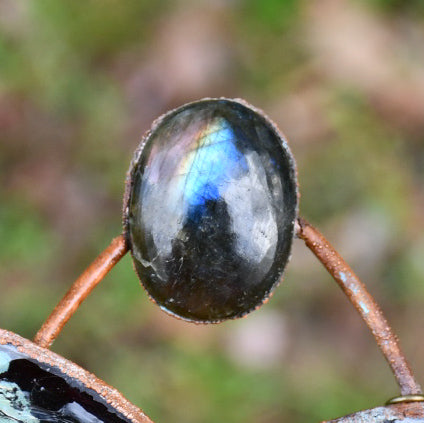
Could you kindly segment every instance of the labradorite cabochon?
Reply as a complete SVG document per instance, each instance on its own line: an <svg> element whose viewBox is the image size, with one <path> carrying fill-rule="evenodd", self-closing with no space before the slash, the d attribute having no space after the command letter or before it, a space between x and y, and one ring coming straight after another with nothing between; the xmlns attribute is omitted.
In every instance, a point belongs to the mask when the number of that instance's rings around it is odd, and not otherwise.
<svg viewBox="0 0 424 423"><path fill-rule="evenodd" d="M127 178L124 202L124 229L132 254L136 271L149 296L165 311L186 320L205 323L240 317L260 306L268 297L279 281L289 257L293 238L298 199L295 163L286 141L273 124L263 113L241 100L217 99L205 99L179 107L159 118L145 136L136 152Z"/></svg>

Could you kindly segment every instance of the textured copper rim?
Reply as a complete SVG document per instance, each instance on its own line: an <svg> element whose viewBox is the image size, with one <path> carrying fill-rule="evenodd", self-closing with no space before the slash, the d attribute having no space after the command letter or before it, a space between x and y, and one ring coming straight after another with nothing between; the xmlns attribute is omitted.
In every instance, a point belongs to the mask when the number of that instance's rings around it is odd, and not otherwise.
<svg viewBox="0 0 424 423"><path fill-rule="evenodd" d="M115 389L108 385L103 381L74 363L47 349L43 348L16 334L2 329L0 329L0 344L5 345L12 345L20 351L35 360L36 362L43 363L58 369L64 374L81 382L87 389L95 391L108 405L133 423L153 423L143 412L143 411L131 403L126 399Z"/></svg>

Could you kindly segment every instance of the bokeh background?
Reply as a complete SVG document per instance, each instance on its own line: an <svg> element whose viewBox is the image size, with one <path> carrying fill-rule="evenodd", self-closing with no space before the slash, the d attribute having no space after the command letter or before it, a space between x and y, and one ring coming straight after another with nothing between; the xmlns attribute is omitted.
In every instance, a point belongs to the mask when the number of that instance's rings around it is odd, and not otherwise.
<svg viewBox="0 0 424 423"><path fill-rule="evenodd" d="M301 192L301 212L327 235L367 284L388 315L419 378L424 382L424 169L424 3L419 0L322 0L114 1L0 0L0 326L31 338L74 279L121 229L121 203L125 173L141 135L158 115L185 102L208 96L241 97L266 111L287 136L297 161ZM53 350L80 364L120 390L158 423L199 422L255 423L319 421L381 404L398 390L385 362L361 320L331 279L301 242L297 240L285 278L269 303L245 319L214 326L196 326L169 318L148 300L133 271L130 257L125 257L80 308L53 346Z"/></svg>

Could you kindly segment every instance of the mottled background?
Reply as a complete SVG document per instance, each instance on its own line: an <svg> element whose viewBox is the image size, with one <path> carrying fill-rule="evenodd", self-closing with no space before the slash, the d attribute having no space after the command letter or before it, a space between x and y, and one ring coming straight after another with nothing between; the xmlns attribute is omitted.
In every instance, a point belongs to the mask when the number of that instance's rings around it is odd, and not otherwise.
<svg viewBox="0 0 424 423"><path fill-rule="evenodd" d="M0 326L30 338L80 271L120 232L123 181L133 150L153 119L168 109L205 96L242 97L266 111L288 137L297 162L302 195L301 212L326 233L377 297L397 332L419 378L424 383L424 231L424 3L419 0L326 0L114 1L0 0ZM317 421L375 405L398 393L394 380L366 328L337 287L299 240L295 242L293 257L283 282L267 305L244 320L213 326L197 326L171 319L148 301L127 256L89 297L52 348L80 364L119 389L159 423Z"/></svg>

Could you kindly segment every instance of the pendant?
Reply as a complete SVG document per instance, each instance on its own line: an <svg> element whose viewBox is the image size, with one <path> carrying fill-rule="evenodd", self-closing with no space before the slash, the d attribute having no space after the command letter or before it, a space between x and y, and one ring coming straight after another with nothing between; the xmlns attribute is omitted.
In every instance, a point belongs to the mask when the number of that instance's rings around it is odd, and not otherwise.
<svg viewBox="0 0 424 423"><path fill-rule="evenodd" d="M354 272L322 234L298 214L298 194L295 162L285 139L271 121L260 111L241 100L205 99L179 107L159 118L145 136L136 152L127 177L123 211L124 230L77 279L36 334L34 343L0 328L0 422L41 423L45 422L62 423L152 423L143 411L130 403L116 390L78 366L48 349L83 300L124 255L131 249L136 271L150 297L166 312L184 320L202 323L213 323L243 316L265 303L281 278L289 258L294 235L301 239L330 273L370 330L387 361L400 388L400 394L385 405L330 421L334 423L391 422L424 422L424 395L400 347L398 340L378 305Z"/></svg>

